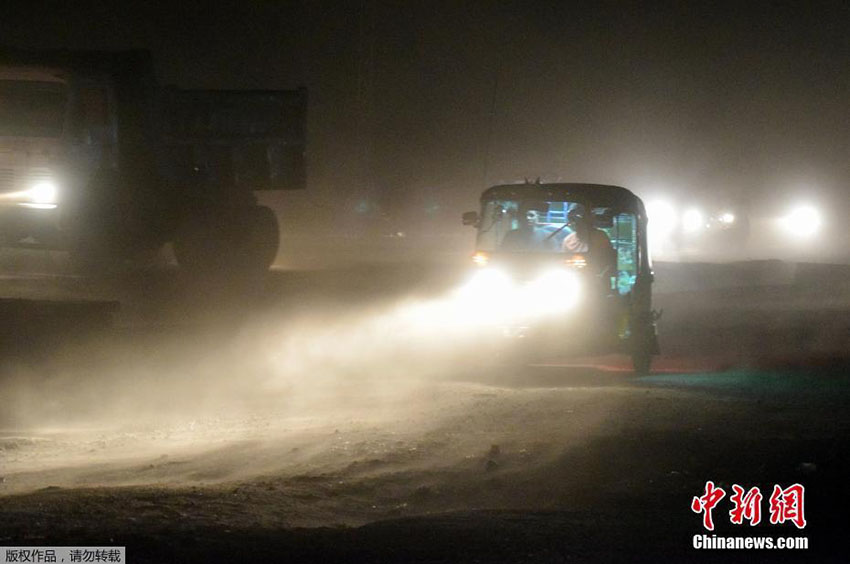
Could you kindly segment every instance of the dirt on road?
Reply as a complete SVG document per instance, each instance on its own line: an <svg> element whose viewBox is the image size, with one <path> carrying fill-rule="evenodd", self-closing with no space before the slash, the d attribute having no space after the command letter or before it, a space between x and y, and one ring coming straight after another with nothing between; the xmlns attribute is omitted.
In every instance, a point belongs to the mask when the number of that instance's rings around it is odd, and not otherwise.
<svg viewBox="0 0 850 564"><path fill-rule="evenodd" d="M658 296L667 316L662 335L667 353L652 376L634 378L624 358L550 359L522 369L481 369L456 364L441 334L423 351L396 334L427 297L364 301L355 275L287 278L276 286L303 293L299 304L264 308L249 321L202 326L169 322L156 327L122 326L95 346L63 349L47 360L6 364L2 384L4 429L0 437L0 545L126 546L130 562L335 561L418 562L717 561L846 561L843 508L847 507L850 435L847 323L841 299L817 302L799 289L684 288ZM714 512L718 536L809 537L807 551L697 551L692 538L706 532L690 504L710 480L730 493L732 484L762 488L764 521L756 527L730 524L728 495ZM768 523L767 499L774 485L804 484L807 528ZM383 288L391 294L408 282L401 276ZM310 296L329 294L337 298L311 303ZM450 339L465 346L462 333Z"/></svg>

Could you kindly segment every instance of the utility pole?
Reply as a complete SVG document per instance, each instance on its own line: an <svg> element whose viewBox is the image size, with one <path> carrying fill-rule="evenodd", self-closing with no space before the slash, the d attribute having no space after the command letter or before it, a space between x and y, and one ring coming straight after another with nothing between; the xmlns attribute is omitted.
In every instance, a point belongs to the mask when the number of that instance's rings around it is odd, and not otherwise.
<svg viewBox="0 0 850 564"><path fill-rule="evenodd" d="M356 130L358 181L359 200L374 198L375 184L374 164L375 140L375 32L376 10L375 0L361 0L358 27L356 112Z"/></svg>

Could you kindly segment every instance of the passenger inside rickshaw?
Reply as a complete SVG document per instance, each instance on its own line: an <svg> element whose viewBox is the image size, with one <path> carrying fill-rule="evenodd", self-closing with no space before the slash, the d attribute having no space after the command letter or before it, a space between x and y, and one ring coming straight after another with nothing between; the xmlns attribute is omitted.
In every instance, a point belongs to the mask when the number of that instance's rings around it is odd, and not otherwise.
<svg viewBox="0 0 850 564"><path fill-rule="evenodd" d="M500 249L509 252L554 252L558 248L551 236L553 231L547 229L545 220L541 222L541 216L547 208L545 202L522 202L516 215L515 227L506 233L501 242Z"/></svg>
<svg viewBox="0 0 850 564"><path fill-rule="evenodd" d="M610 293L626 296L632 291L637 275L637 220L634 213L620 212L610 207L588 206L580 202L555 201L493 200L485 203L479 233L478 248L483 251L557 253L564 254L567 263L579 267L587 267L603 280Z"/></svg>

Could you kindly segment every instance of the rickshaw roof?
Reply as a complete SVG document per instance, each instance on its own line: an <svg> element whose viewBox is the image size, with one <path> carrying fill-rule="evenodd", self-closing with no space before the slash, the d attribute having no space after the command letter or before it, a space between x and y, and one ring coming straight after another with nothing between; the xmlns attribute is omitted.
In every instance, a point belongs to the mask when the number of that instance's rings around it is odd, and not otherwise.
<svg viewBox="0 0 850 564"><path fill-rule="evenodd" d="M627 188L611 185L583 183L554 183L548 184L526 183L524 184L510 184L494 186L484 191L481 197L482 201L498 199L519 200L561 200L565 201L576 200L586 201L595 206L606 206L632 208L643 214L644 210L643 201Z"/></svg>

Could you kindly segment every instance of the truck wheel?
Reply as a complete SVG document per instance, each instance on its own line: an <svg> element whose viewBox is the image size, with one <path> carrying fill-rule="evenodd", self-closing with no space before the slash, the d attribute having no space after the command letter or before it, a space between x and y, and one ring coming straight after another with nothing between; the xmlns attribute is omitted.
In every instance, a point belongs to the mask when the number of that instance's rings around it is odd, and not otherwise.
<svg viewBox="0 0 850 564"><path fill-rule="evenodd" d="M68 249L71 269L76 273L85 276L99 276L114 271L121 266L122 262L121 256L110 243L108 237L95 228L81 228L71 234L68 238L69 242Z"/></svg>
<svg viewBox="0 0 850 564"><path fill-rule="evenodd" d="M280 236L279 225L275 213L269 208L265 206L253 206L248 212L247 223L245 227L246 231L245 251L249 258L250 267L264 272L268 270L274 262L280 245Z"/></svg>
<svg viewBox="0 0 850 564"><path fill-rule="evenodd" d="M216 239L213 227L214 223L213 219L206 214L188 218L182 224L172 243L175 256L180 267L192 276L205 277L216 270L216 261L217 257L213 240Z"/></svg>

